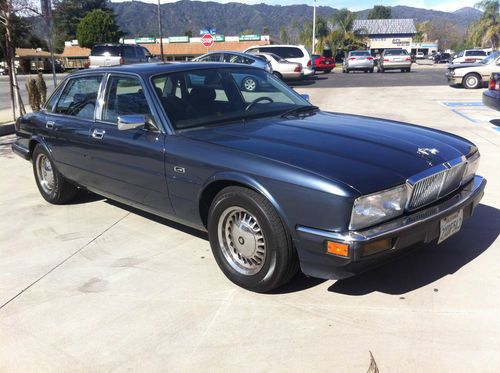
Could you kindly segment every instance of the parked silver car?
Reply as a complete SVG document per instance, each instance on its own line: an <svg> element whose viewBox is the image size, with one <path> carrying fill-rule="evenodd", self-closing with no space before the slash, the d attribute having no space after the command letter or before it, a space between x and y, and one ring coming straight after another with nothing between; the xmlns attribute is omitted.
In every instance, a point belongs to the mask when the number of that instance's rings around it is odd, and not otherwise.
<svg viewBox="0 0 500 373"><path fill-rule="evenodd" d="M148 49L139 45L114 44L108 43L110 44L96 44L92 49L89 58L90 64L90 68L128 64L152 62L157 62L158 60L152 56Z"/></svg>
<svg viewBox="0 0 500 373"><path fill-rule="evenodd" d="M273 74L279 78L283 80L295 80L303 78L303 71L301 63L291 62L273 53L259 53L254 55L265 59L270 62L273 69Z"/></svg>
<svg viewBox="0 0 500 373"><path fill-rule="evenodd" d="M373 73L374 69L374 59L371 55L369 51L365 50L356 50L348 53L347 57L345 58L343 63L342 68L343 73L348 73L351 71L361 71Z"/></svg>
<svg viewBox="0 0 500 373"><path fill-rule="evenodd" d="M249 65L259 67L271 73L273 72L273 70L270 62L265 59L251 54L232 51L218 51L216 52L211 52L193 59L193 62L217 62L236 63Z"/></svg>
<svg viewBox="0 0 500 373"><path fill-rule="evenodd" d="M194 58L192 62L220 62L242 64L250 65L261 68L270 73L273 73L273 69L270 62L263 58L250 54L231 51L216 51L218 52L213 52ZM241 86L247 91L252 92L258 90L261 84L252 76L248 75L240 82Z"/></svg>
<svg viewBox="0 0 500 373"><path fill-rule="evenodd" d="M412 61L411 57L407 51L403 49L385 49L382 53L380 58L378 62L378 72L382 73L388 70L401 70L401 72L411 72L411 67Z"/></svg>

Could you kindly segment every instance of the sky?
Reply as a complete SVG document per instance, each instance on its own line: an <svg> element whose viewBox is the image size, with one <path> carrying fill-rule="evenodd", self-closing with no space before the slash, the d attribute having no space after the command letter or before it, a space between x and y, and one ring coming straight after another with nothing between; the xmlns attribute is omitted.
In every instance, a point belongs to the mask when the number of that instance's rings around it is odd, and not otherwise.
<svg viewBox="0 0 500 373"><path fill-rule="evenodd" d="M317 0L317 6L330 6L336 8L347 8L351 10L361 10L374 7L372 5L384 5L389 6L404 5L413 7L446 11L453 11L465 7L473 7L479 0L407 0L354 0ZM233 2L252 4L264 3L274 5L313 4L313 0L251 0L247 1L223 0L210 0L222 3ZM157 3L157 0L138 0L140 1L152 3ZM174 2L177 0L160 0L161 3ZM112 0L113 2L120 1L130 1L128 0Z"/></svg>

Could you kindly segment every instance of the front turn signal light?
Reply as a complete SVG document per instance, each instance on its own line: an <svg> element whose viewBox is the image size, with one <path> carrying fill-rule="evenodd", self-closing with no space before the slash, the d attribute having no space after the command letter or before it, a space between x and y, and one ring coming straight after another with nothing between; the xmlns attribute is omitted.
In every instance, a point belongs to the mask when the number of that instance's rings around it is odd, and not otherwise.
<svg viewBox="0 0 500 373"><path fill-rule="evenodd" d="M336 242L328 241L327 244L327 253L343 257L349 257L349 245Z"/></svg>

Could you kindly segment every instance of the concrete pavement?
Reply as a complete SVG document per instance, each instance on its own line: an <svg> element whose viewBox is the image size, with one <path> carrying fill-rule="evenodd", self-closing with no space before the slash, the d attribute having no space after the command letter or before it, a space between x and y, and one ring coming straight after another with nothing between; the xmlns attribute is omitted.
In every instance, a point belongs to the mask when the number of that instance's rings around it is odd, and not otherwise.
<svg viewBox="0 0 500 373"><path fill-rule="evenodd" d="M85 196L72 205L54 206L47 204L38 194L29 163L12 154L8 148L13 136L0 138L0 217L5 226L0 235L0 371L18 372L27 371L137 371L210 372L233 371L252 372L275 371L292 372L313 371L364 372L369 368L371 351L381 372L497 372L500 368L500 240L500 183L499 160L500 136L486 123L473 123L444 106L441 102L477 100L482 91L457 90L444 86L420 87L386 87L376 94L364 88L297 88L298 92L310 94L312 103L324 109L403 120L449 131L468 138L479 146L482 156L479 173L488 178L486 194L474 217L466 222L460 232L439 246L432 245L364 275L338 282L318 280L297 276L290 285L271 295L254 294L236 287L223 276L212 257L205 235L95 196Z"/></svg>

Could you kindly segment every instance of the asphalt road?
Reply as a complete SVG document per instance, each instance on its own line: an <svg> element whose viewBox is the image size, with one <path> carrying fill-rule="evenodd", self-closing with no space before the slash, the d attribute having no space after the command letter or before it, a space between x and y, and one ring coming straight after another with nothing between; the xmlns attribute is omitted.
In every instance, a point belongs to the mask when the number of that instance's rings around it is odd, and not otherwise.
<svg viewBox="0 0 500 373"><path fill-rule="evenodd" d="M419 66L413 69L411 73L402 73L398 71L390 71L382 74L376 72L372 74L360 72L355 72L347 74L343 74L340 69L336 69L330 74L319 73L313 77L305 79L299 82L288 82L292 87L310 86L316 88L332 88L355 87L387 87L410 86L434 86L447 85L444 66L434 67L423 67ZM10 109L10 94L8 82L8 77L2 76L0 79L0 110L6 109ZM23 100L26 105L28 101L25 86L28 75L19 75L19 79ZM48 87L48 95L53 91L52 74L45 74L44 77ZM59 83L66 74L57 74L58 81Z"/></svg>
<svg viewBox="0 0 500 373"><path fill-rule="evenodd" d="M10 109L10 97L9 80L8 76L0 76L0 110ZM18 75L18 79L21 90L21 95L24 103L28 105L28 99L26 90L25 86L26 80L35 75ZM46 82L47 86L47 96L52 93L54 88L51 74L44 74L44 78ZM56 74L58 83L68 74Z"/></svg>
<svg viewBox="0 0 500 373"><path fill-rule="evenodd" d="M331 73L327 74L320 72L313 77L297 82L291 82L290 85L294 87L309 86L316 88L332 88L355 87L388 87L411 86L439 86L448 84L445 75L445 66L433 67L423 67L419 66L413 68L410 73L402 73L399 71L390 71L383 73L371 73L358 72L344 73L338 68Z"/></svg>

